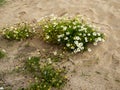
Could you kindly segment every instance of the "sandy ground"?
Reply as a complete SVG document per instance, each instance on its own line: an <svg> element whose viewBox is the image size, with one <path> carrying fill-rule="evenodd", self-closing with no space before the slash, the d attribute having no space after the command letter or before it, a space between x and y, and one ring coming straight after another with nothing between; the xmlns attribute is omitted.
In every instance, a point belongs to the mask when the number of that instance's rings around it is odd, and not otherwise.
<svg viewBox="0 0 120 90"><path fill-rule="evenodd" d="M53 13L59 15L63 15L67 13L71 15L80 14L85 16L89 18L93 21L95 25L101 27L101 32L105 33L106 37L106 39L105 43L102 43L95 47L92 47L93 50L92 53L85 52L85 53L76 55L72 58L75 65L72 64L68 62L67 64L70 68L71 71L74 70L76 71L74 73L68 72L69 80L70 80L63 90L120 90L120 0L10 0L4 6L0 7L0 27L2 27L6 25L6 24L10 25L19 22L26 21L33 22L38 20L42 17ZM24 49L23 45L24 46L25 42L14 42L14 44L5 40L1 39L0 44L0 48L4 48L7 52L8 56L6 60L1 60L0 63L0 73L2 72L3 73L13 69L16 65L19 65L19 60L15 59L16 54ZM13 85L13 90L17 90L15 86L19 85L26 85L22 83L26 80L26 78L19 75L15 75L7 76L3 78L8 84ZM35 40L33 41L28 41L30 42L34 42L34 44L31 44L32 50L30 51L34 51L36 49L33 47L41 47L38 45L44 46L43 43L37 43L41 40ZM28 51L26 50L26 52L30 52Z"/></svg>

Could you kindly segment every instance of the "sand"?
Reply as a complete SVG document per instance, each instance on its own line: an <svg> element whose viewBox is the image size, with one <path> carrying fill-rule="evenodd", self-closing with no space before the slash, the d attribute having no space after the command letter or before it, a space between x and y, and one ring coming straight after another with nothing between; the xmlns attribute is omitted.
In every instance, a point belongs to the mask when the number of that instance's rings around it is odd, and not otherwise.
<svg viewBox="0 0 120 90"><path fill-rule="evenodd" d="M65 14L68 13L69 15L73 15L80 14L90 19L95 25L101 28L101 32L105 33L106 39L105 43L101 43L97 46L91 46L92 50L92 52L91 53L87 52L77 54L71 59L74 63L74 65L68 62L69 63L65 64L69 66L71 71L75 70L74 74L69 71L68 76L70 81L68 83L63 89L64 90L120 90L120 0L9 0L4 6L0 7L0 28L4 27L6 24L11 25L12 25L18 22L26 21L31 22L35 22L41 18L41 17L52 14L52 13L56 14L60 16ZM16 54L22 49L25 43L21 42L14 42L14 44L9 42L2 39L1 38L0 44L0 48L4 48L7 52L9 60L5 61L4 60L0 61L0 72L5 72L11 70L17 65L19 65L18 61L14 59ZM9 86L9 84L14 85L12 90L16 90L16 86L25 85L27 84L23 84L26 79L23 77L19 75L12 75L10 76L6 76L4 79ZM44 46L44 43L39 43L40 40L35 40L33 45L32 43L32 47L39 47L39 45ZM34 51L34 48L31 50ZM14 77L17 76L18 78Z"/></svg>

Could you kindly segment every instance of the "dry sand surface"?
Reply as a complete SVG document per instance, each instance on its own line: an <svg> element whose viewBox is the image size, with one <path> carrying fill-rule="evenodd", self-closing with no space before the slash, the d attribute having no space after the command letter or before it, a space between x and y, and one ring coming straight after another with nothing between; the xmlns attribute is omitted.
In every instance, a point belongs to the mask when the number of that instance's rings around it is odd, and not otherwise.
<svg viewBox="0 0 120 90"><path fill-rule="evenodd" d="M120 90L120 0L9 0L4 6L0 7L0 28L1 28L7 24L9 25L13 25L15 23L25 21L34 22L38 20L42 17L53 13L59 15L63 15L67 13L71 15L81 14L82 15L89 18L93 21L95 25L101 27L101 32L105 33L106 37L106 42L102 43L95 47L91 47L92 49L92 53L86 52L82 54L80 53L71 58L73 59L74 65L68 62L67 64L70 68L71 71L74 70L77 72L71 73L69 70L68 76L70 81L68 83L64 88L63 90ZM12 70L17 65L19 65L19 61L15 59L17 53L22 52L26 52L35 51L37 47L42 48L43 45L44 47L44 43L41 43L40 40L36 40L30 41L31 43L31 48L26 49L22 46L24 46L26 42L13 42L9 42L5 40L1 39L0 44L0 48L6 49L7 53L7 59L3 60L0 61L0 73L3 73ZM9 85L13 85L13 90L16 90L17 87L21 85L26 85L25 80L27 83L27 81L24 76L18 75L14 75L10 74L8 77L8 75L4 76L5 83ZM0 81L1 84L3 82L1 81ZM0 80L2 80L1 77Z"/></svg>

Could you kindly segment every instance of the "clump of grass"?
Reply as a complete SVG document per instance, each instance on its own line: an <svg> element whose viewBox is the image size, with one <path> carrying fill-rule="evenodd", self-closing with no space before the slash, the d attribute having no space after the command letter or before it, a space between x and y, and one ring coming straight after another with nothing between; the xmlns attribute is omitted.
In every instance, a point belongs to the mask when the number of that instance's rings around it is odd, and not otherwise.
<svg viewBox="0 0 120 90"><path fill-rule="evenodd" d="M58 89L65 85L65 84L67 80L65 76L65 70L58 68L57 68L53 66L52 65L52 64L45 63L41 63L40 61L40 57L32 57L28 59L27 60L25 64L25 68L27 72L31 73L31 75L34 79L35 83L34 81L28 88L24 89L21 90L51 90L53 88L58 88Z"/></svg>
<svg viewBox="0 0 120 90"><path fill-rule="evenodd" d="M16 24L15 25L10 27L4 28L3 28L2 32L3 30L3 34L6 39L13 40L22 40L32 37L34 35L35 31L34 27L30 24L26 23L22 22L24 23L20 23Z"/></svg>
<svg viewBox="0 0 120 90"><path fill-rule="evenodd" d="M86 23L85 20L84 20L80 17L67 17L63 16L65 17L59 17L53 16L51 17L43 18L40 22L40 26L41 26L43 30L43 34L44 34L43 36L45 41L60 45L61 45L65 48L64 49L70 50L68 51L73 51L75 53L86 50L91 51L90 47L89 49L88 46L90 44L97 45L98 42L104 41L104 35L96 30L98 29Z"/></svg>
<svg viewBox="0 0 120 90"><path fill-rule="evenodd" d="M4 53L1 49L0 52L0 59L4 57L5 57L5 51Z"/></svg>
<svg viewBox="0 0 120 90"><path fill-rule="evenodd" d="M4 0L0 0L0 6L1 6L7 1Z"/></svg>

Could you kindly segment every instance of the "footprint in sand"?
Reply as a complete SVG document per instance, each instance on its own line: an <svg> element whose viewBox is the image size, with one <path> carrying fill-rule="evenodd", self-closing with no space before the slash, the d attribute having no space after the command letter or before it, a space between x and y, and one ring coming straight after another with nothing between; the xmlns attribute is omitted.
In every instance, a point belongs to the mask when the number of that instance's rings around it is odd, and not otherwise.
<svg viewBox="0 0 120 90"><path fill-rule="evenodd" d="M113 54L112 57L111 68L115 70L117 70L120 65L120 58L115 54Z"/></svg>

